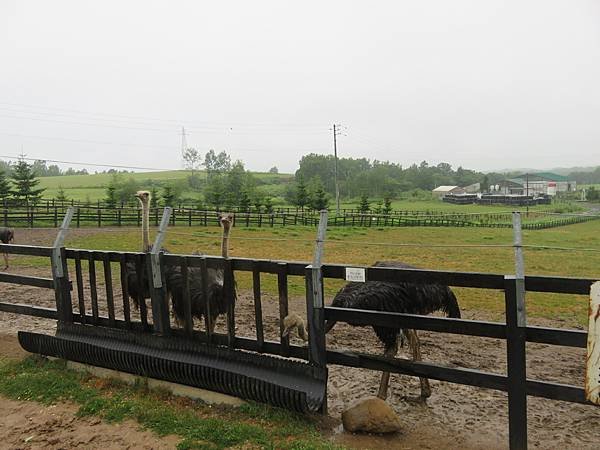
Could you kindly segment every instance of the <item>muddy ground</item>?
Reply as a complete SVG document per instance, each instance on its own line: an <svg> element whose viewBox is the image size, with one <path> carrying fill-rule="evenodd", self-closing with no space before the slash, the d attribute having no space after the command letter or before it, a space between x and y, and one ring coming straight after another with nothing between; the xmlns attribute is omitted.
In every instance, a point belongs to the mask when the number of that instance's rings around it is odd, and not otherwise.
<svg viewBox="0 0 600 450"><path fill-rule="evenodd" d="M399 414L404 424L404 433L389 437L347 435L337 428L332 431L336 442L358 448L507 448L508 436L507 395L500 392L432 380L432 395L425 405L409 400L419 393L419 379L401 375L392 375L389 402ZM600 438L597 431L600 420L600 408L544 399L528 397L528 426L529 444L531 448L564 448L595 449L600 446ZM424 360L457 367L463 367L498 373L506 373L506 343L501 340L425 332L419 332ZM559 382L583 386L584 378L585 350L539 344L527 344L527 364L528 378ZM376 394L381 373L365 370L330 365L328 392L329 414L338 419L342 411L360 399ZM338 324L327 337L327 347L379 354L384 350L370 328L351 327L345 324ZM4 301L54 307L54 293L48 290L0 283L0 299ZM14 336L19 329L52 333L56 324L52 321L0 312L0 335ZM253 300L250 292L240 292L236 310L237 335L255 337ZM279 326L278 322L279 314L277 297L263 295L263 316L266 339L278 340ZM289 310L305 315L304 298L291 298ZM19 268L18 273L48 276L48 271L37 268ZM117 317L122 316L122 298L118 290L114 289ZM464 311L464 318L490 319L479 311ZM89 311L89 291L85 279L85 296ZM99 286L99 299L105 299L103 287ZM114 286L119 286L118 273L114 273ZM565 326L544 320L543 325ZM409 357L402 349L398 357ZM98 266L98 281L103 278ZM222 319L217 327L222 329L224 324ZM294 339L294 343L301 344L300 340ZM74 289L73 298L78 298Z"/></svg>

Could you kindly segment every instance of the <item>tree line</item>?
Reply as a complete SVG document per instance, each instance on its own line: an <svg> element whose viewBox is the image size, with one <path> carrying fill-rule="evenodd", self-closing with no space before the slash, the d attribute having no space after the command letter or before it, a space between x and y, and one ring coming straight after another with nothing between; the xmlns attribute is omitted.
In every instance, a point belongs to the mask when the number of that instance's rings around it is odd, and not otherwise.
<svg viewBox="0 0 600 450"><path fill-rule="evenodd" d="M10 172L7 172L4 168L0 168L0 200L5 201L10 199L27 204L31 203L35 203L40 200L45 189L38 187L39 181L32 165L23 160L19 160L16 164L10 165Z"/></svg>

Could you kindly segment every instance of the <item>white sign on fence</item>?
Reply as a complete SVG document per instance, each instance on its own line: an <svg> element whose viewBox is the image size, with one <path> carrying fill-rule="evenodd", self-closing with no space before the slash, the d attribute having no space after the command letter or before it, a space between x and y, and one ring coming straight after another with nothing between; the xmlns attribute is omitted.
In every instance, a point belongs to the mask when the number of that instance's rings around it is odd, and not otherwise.
<svg viewBox="0 0 600 450"><path fill-rule="evenodd" d="M595 282L591 288L590 298L589 319L587 346L587 365L585 385L585 392L587 400L595 404L600 405L600 282Z"/></svg>
<svg viewBox="0 0 600 450"><path fill-rule="evenodd" d="M363 268L352 268L348 267L344 270L346 270L346 274L345 278L347 281L360 282L365 282L366 280L366 270Z"/></svg>

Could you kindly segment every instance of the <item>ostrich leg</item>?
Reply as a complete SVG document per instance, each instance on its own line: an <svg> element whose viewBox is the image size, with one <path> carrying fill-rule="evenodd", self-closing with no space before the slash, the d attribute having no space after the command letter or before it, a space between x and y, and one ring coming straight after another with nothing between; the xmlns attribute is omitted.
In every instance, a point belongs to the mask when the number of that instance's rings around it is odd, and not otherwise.
<svg viewBox="0 0 600 450"><path fill-rule="evenodd" d="M412 354L413 361L421 361L420 342L416 330L405 330L408 339L408 343L411 350ZM424 400L431 396L431 390L428 378L420 378L421 394L421 399Z"/></svg>
<svg viewBox="0 0 600 450"><path fill-rule="evenodd" d="M379 391L377 396L384 400L387 398L388 393L388 389L390 377L390 372L383 372L380 384ZM396 337L394 344L390 345L386 345L384 352L384 356L388 358L394 358L398 351L398 342Z"/></svg>

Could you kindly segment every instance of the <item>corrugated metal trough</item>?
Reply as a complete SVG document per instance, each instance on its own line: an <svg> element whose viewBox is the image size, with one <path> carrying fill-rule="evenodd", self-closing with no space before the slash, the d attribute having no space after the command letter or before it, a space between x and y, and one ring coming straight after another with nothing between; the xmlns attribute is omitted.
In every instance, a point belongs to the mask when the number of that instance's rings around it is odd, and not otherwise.
<svg viewBox="0 0 600 450"><path fill-rule="evenodd" d="M176 337L162 337L120 330L75 324L60 325L55 336L19 331L18 336L21 347L30 352L164 380L215 391L249 400L253 400L301 412L315 412L321 408L326 394L327 370L304 362L220 347L209 346L198 342Z"/></svg>

